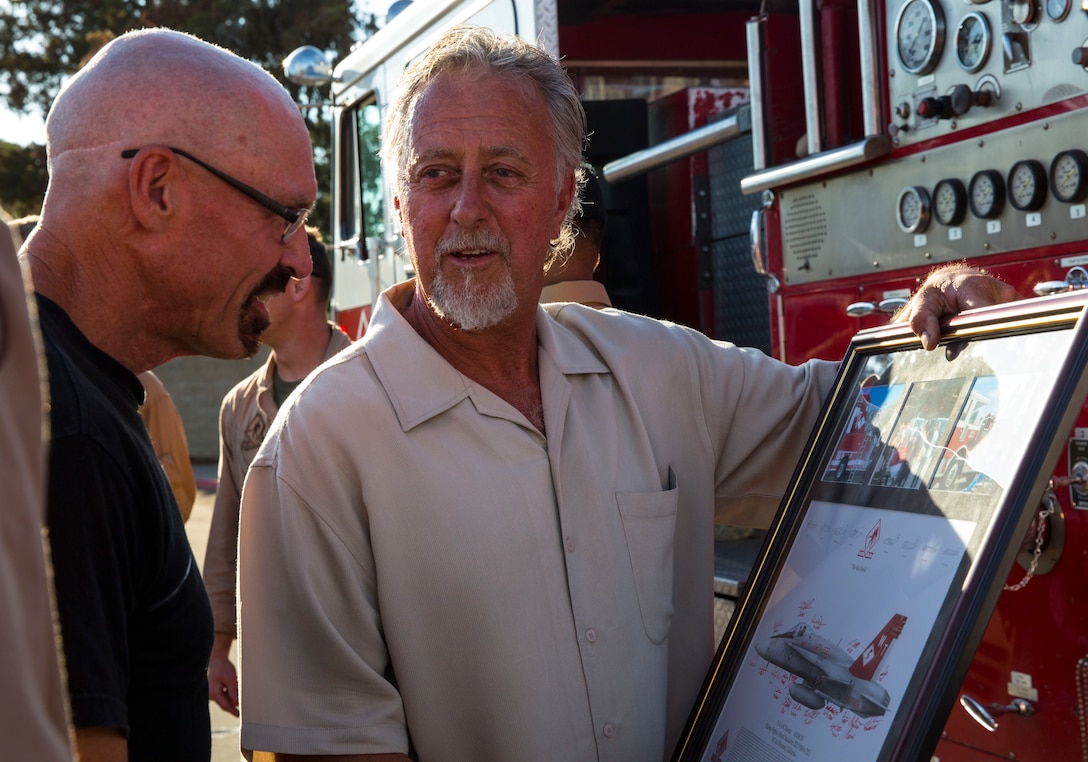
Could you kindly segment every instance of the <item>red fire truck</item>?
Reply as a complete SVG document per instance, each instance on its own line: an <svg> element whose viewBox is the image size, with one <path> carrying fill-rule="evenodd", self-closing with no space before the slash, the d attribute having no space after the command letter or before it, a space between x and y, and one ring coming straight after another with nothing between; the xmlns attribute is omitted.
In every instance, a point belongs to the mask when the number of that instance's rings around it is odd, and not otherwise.
<svg viewBox="0 0 1088 762"><path fill-rule="evenodd" d="M332 68L312 48L289 58L288 68L309 83L328 82L332 101L334 310L349 333L362 334L377 292L410 274L376 156L384 108L397 77L446 28L460 22L484 24L538 41L561 57L584 97L590 132L587 158L603 173L609 224L600 276L617 306L692 326L716 338L760 348L788 362L840 358L857 330L885 323L929 269L943 262L967 260L1014 284L1024 296L1088 285L1088 19L1071 0L767 0L423 0L397 4L386 26ZM937 760L1088 760L1088 595L1082 582L1088 562L1088 407L1055 470L1055 508L1029 537L986 631L933 758Z"/></svg>

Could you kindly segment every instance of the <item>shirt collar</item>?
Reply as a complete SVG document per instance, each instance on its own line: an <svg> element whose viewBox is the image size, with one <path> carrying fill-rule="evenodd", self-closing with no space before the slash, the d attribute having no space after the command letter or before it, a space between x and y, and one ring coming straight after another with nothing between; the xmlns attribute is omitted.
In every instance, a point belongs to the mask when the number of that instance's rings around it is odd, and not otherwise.
<svg viewBox="0 0 1088 762"><path fill-rule="evenodd" d="M449 409L465 398L472 398L478 386L455 369L418 335L401 314L415 294L415 281L407 281L392 286L382 293L361 343L405 431ZM542 363L550 361L562 375L610 372L608 367L578 338L577 329L567 328L543 308L537 307L536 325ZM576 305L554 305L556 313L572 314L578 319L580 309L594 314L598 311ZM565 309L573 306L578 309L570 313ZM548 387L544 384L543 393L548 397Z"/></svg>

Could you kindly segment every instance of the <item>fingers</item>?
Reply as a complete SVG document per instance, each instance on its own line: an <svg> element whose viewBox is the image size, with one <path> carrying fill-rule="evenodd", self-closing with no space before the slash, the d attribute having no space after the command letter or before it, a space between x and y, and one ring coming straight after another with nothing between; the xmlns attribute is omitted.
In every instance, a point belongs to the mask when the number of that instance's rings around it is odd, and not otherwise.
<svg viewBox="0 0 1088 762"><path fill-rule="evenodd" d="M239 716L238 683L236 669L228 658L213 652L208 671L209 700L213 702L232 715Z"/></svg>
<svg viewBox="0 0 1088 762"><path fill-rule="evenodd" d="M927 351L936 348L940 337L940 317L948 311L946 301L940 288L931 284L922 287L908 305L906 320L915 334L920 338L922 345Z"/></svg>
<svg viewBox="0 0 1088 762"><path fill-rule="evenodd" d="M965 310L1017 300L1020 296L1013 287L975 268L970 267L963 263L956 263L936 269L930 274L912 297L908 304L893 320L908 323L927 351L937 347L941 333L940 322L942 317L955 314Z"/></svg>
<svg viewBox="0 0 1088 762"><path fill-rule="evenodd" d="M238 690L236 681L213 680L209 677L209 700L214 702L224 710L235 716L239 716L238 703Z"/></svg>
<svg viewBox="0 0 1088 762"><path fill-rule="evenodd" d="M210 699L225 711L236 717L240 716L236 694L233 698L226 692L221 692L213 696L210 695Z"/></svg>

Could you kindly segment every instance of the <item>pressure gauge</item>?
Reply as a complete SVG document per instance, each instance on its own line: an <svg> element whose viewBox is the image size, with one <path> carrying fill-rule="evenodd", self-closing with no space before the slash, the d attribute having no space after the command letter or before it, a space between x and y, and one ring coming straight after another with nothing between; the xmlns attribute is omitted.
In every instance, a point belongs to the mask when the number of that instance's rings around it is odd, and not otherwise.
<svg viewBox="0 0 1088 762"><path fill-rule="evenodd" d="M1013 22L1021 26L1028 26L1036 22L1038 10L1034 0L1011 0L1010 4L1011 18Z"/></svg>
<svg viewBox="0 0 1088 762"><path fill-rule="evenodd" d="M927 74L936 66L944 44L945 24L943 11L937 0L907 0L900 10L895 24L896 44L899 59L906 72L914 74Z"/></svg>
<svg viewBox="0 0 1088 762"><path fill-rule="evenodd" d="M968 201L970 209L975 216L984 219L993 219L1001 214L1005 198L1004 178L997 170L988 169L977 172L972 178L968 187Z"/></svg>
<svg viewBox="0 0 1088 762"><path fill-rule="evenodd" d="M933 215L937 222L945 226L955 226L960 224L965 217L967 205L967 196L965 187L959 179L949 178L940 181L934 189L933 198Z"/></svg>
<svg viewBox="0 0 1088 762"><path fill-rule="evenodd" d="M957 30L955 38L955 49L957 61L962 68L969 72L975 72L982 68L986 62L991 48L992 38L990 25L985 15L978 12L971 12L964 16Z"/></svg>
<svg viewBox="0 0 1088 762"><path fill-rule="evenodd" d="M1064 150L1056 156L1050 165L1049 180L1051 192L1058 201L1065 203L1078 203L1084 200L1088 193L1088 154L1079 149Z"/></svg>
<svg viewBox="0 0 1088 762"><path fill-rule="evenodd" d="M900 227L904 232L912 234L923 232L928 225L930 217L930 197L928 191L920 186L908 186L901 191L897 203L897 220Z"/></svg>
<svg viewBox="0 0 1088 762"><path fill-rule="evenodd" d="M1034 211L1040 208L1045 200L1047 188L1046 170L1040 162L1031 159L1016 162L1010 170L1007 183L1007 190L1010 203L1017 209L1023 211Z"/></svg>
<svg viewBox="0 0 1088 762"><path fill-rule="evenodd" d="M1068 16L1072 7L1072 0L1046 0L1045 4L1046 12L1049 18L1055 22L1061 22Z"/></svg>

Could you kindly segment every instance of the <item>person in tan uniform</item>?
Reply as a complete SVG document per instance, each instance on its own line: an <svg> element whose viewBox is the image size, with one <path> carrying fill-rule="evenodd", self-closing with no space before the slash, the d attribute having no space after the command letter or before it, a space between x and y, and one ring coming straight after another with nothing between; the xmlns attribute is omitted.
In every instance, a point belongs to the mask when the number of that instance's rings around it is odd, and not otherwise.
<svg viewBox="0 0 1088 762"><path fill-rule="evenodd" d="M581 211L572 221L575 232L574 244L566 255L558 257L545 271L544 284L540 298L540 303L563 302L576 302L599 309L612 306L610 298L603 284L594 278L594 274L600 263L607 226L607 211L601 184L590 164L584 164L583 168L586 180L582 190Z"/></svg>
<svg viewBox="0 0 1088 762"><path fill-rule="evenodd" d="M190 458L183 420L166 387L155 373L149 370L138 375L146 393L145 401L140 407L140 413L147 427L160 463L169 480L184 522L188 520L195 502L196 492L195 476Z"/></svg>
<svg viewBox="0 0 1088 762"><path fill-rule="evenodd" d="M238 715L238 682L236 670L228 655L236 634L236 587L237 543L241 492L246 472L281 404L295 387L321 363L352 343L340 328L327 320L326 307L332 286L332 267L326 250L315 230L308 231L313 270L311 277L291 282L285 293L267 300L271 323L261 340L273 349L266 363L230 390L222 402L219 419L220 447L217 487L205 558L204 579L212 605L216 636L209 665L209 698L231 714Z"/></svg>
<svg viewBox="0 0 1088 762"><path fill-rule="evenodd" d="M40 371L42 364L22 274L8 227L0 227L0 482L4 491L0 522L0 605L0 681L9 697L0 713L0 734L6 759L48 762L72 761L63 679L58 657L58 642L54 624L54 597L47 553L43 547L46 463L43 436L45 420L43 402L48 399L48 387Z"/></svg>

